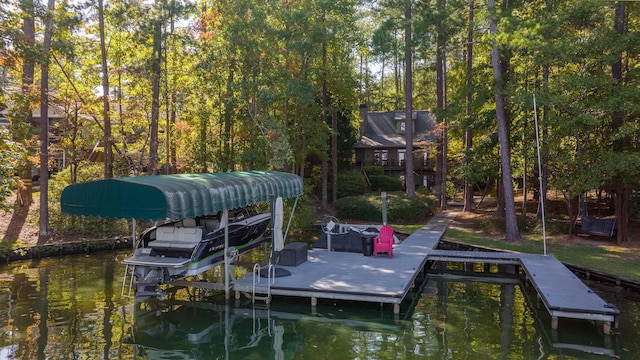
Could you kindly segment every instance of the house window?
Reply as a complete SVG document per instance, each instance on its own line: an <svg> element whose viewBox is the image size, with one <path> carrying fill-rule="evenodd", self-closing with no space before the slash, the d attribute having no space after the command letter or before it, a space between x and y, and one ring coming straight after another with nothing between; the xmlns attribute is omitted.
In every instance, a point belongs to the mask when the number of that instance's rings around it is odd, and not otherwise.
<svg viewBox="0 0 640 360"><path fill-rule="evenodd" d="M374 151L375 165L387 166L388 162L388 150L384 149L385 150L376 150Z"/></svg>
<svg viewBox="0 0 640 360"><path fill-rule="evenodd" d="M405 164L406 156L405 158L406 153L406 149L398 149L398 163L400 166L404 166Z"/></svg>

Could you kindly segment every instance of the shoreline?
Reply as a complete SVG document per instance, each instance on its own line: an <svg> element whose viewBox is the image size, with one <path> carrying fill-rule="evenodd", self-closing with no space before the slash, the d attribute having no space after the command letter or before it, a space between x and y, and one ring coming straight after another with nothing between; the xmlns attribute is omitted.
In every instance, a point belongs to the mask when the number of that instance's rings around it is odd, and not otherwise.
<svg viewBox="0 0 640 360"><path fill-rule="evenodd" d="M84 254L88 255L94 252L131 249L133 245L132 241L130 237L117 238L100 240L83 240L51 244L5 248L0 248L0 262L7 264L17 261L25 261L50 257L70 255ZM640 292L640 282L633 281L610 274L590 269L578 265L567 263L563 263L577 276L588 281L594 281L608 285L622 288L636 292ZM445 248L453 248L470 251L502 251L495 249L471 245L451 240L442 239L439 245L444 245Z"/></svg>
<svg viewBox="0 0 640 360"><path fill-rule="evenodd" d="M119 238L99 240L81 240L70 242L65 242L50 244L4 248L0 248L0 262L7 264L16 261L21 261L38 259L59 256L83 254L89 254L100 251L131 249L133 244L131 238Z"/></svg>

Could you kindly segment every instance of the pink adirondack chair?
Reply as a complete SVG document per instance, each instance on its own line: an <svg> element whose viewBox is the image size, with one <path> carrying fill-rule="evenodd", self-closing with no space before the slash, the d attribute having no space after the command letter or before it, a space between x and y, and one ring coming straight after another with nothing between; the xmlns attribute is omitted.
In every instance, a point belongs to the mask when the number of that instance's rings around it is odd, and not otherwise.
<svg viewBox="0 0 640 360"><path fill-rule="evenodd" d="M392 258L392 247L394 243L394 231L392 227L386 225L381 227L379 236L374 238L373 245L374 245L373 252L376 258L378 253L388 253L389 258Z"/></svg>

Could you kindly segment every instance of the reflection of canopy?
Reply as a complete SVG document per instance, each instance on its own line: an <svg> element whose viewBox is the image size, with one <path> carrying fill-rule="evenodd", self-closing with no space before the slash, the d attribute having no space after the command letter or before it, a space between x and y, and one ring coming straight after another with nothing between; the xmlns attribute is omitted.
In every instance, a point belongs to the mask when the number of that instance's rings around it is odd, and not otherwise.
<svg viewBox="0 0 640 360"><path fill-rule="evenodd" d="M273 228L274 233L273 235L273 239L275 251L281 251L284 247L284 238L282 229L283 225L284 214L283 207L283 202L282 197L277 197L275 204L275 212Z"/></svg>
<svg viewBox="0 0 640 360"><path fill-rule="evenodd" d="M101 180L71 185L64 189L61 198L61 209L64 214L119 218L126 218L156 220L179 219L217 213L217 212L270 201L274 196L287 198L301 195L303 191L302 179L294 174L272 171L244 171L238 172L195 174L182 174L118 178Z"/></svg>

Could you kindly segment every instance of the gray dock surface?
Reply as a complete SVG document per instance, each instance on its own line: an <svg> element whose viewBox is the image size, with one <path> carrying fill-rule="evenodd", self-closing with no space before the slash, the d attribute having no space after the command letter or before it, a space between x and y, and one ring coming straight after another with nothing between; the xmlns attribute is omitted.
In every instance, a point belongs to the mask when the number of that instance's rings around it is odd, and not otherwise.
<svg viewBox="0 0 640 360"><path fill-rule="evenodd" d="M376 257L355 253L320 250L309 250L307 261L297 266L276 266L290 271L291 276L277 277L269 287L266 277L255 284L252 275L235 281L232 286L236 292L304 297L314 299L335 299L394 304L394 312L413 286L418 275L429 261L508 264L521 266L552 318L552 326L557 329L557 318L569 318L605 321L605 331L610 330L610 325L614 323L619 312L615 307L605 302L559 261L552 255L525 254L506 252L487 252L440 250L435 249L446 229L457 213L453 212L443 212L431 219L427 225L412 234L401 243L394 246L392 260L385 255Z"/></svg>
<svg viewBox="0 0 640 360"><path fill-rule="evenodd" d="M365 256L360 253L339 252L323 250L309 250L307 261L297 266L276 266L291 272L291 276L275 278L275 282L268 289L267 280L263 277L254 289L257 294L264 294L307 297L321 299L331 299L354 300L395 304L400 304L413 285L418 274L424 267L429 253L438 243L447 227L457 214L452 212L444 212L435 216L426 226L410 235L400 244L394 246L393 256L390 260L385 253L377 257ZM254 285L252 275L233 282L233 289L237 291L251 293Z"/></svg>

